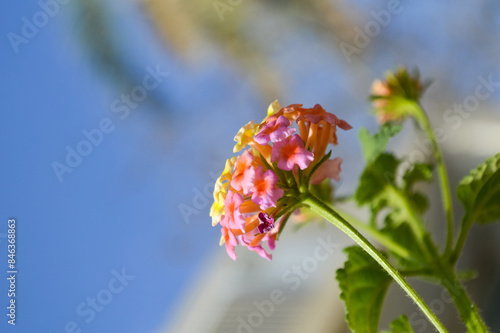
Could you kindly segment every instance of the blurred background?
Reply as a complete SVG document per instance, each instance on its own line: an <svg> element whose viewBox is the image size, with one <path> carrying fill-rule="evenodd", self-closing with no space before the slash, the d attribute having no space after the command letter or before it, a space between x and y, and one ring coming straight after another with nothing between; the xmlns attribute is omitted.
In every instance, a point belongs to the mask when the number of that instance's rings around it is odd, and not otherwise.
<svg viewBox="0 0 500 333"><path fill-rule="evenodd" d="M434 80L423 100L434 125L445 132L442 144L453 187L472 168L500 150L500 4L496 1L336 1L314 0L269 1L225 0L216 1L134 0L33 0L5 3L0 22L1 47L0 118L1 173L0 178L0 275L7 276L7 219L17 219L17 325L9 325L3 312L0 323L1 332L128 332L153 333L348 332L334 274L345 259L341 249L351 241L333 228L311 223L297 231L293 225L285 230L270 263L242 248L236 263L219 247L220 229L211 227L209 212L213 183L232 151L234 134L249 120L261 121L270 102L278 99L282 105L301 103L308 107L318 103L355 127L339 134L339 144L333 152L344 159L342 181L335 184L338 195L352 194L364 165L356 131L365 126L374 131L377 127L367 100L372 81L398 65L419 66L422 76ZM479 276L466 284L493 332L500 332L500 225L474 226L458 267L478 270ZM393 284L387 296L379 327L388 328L388 323L404 311L417 332L432 332L431 327L407 297ZM452 306L437 287L411 280L452 332L464 331ZM404 154L419 150L422 160L430 157L410 121L391 148ZM442 242L444 225L437 186L425 188L433 200L426 220ZM0 305L8 306L6 278L0 280ZM318 246L329 256L311 267ZM269 300L276 300L268 317L260 309L270 306ZM295 267L307 267L306 273L298 275ZM478 86L487 97L476 99ZM345 209L364 217L355 206ZM463 213L455 202L457 218Z"/></svg>

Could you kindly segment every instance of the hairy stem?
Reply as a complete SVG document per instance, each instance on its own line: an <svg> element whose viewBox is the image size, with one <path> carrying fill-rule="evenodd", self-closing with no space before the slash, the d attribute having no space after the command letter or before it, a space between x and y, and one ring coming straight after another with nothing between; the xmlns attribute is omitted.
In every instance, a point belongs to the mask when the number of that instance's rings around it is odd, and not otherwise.
<svg viewBox="0 0 500 333"><path fill-rule="evenodd" d="M442 276L441 284L447 289L450 296L453 300L459 312L461 319L465 324L469 333L488 333L489 331L486 325L480 315L477 306L472 301L452 270L444 267L440 272Z"/></svg>
<svg viewBox="0 0 500 333"><path fill-rule="evenodd" d="M454 265L457 261L459 257L465 243L467 236L472 225L474 221L474 218L471 218L469 214L466 214L463 219L461 226L461 229L454 249L450 256L449 260L452 265Z"/></svg>
<svg viewBox="0 0 500 333"><path fill-rule="evenodd" d="M426 230L420 218L408 201L405 197L401 196L401 199L411 218L410 223L414 225L421 231L420 240L421 245L429 261L430 268L439 279L440 283L445 287L452 298L458 310L463 321L467 327L469 333L487 333L488 330L476 307L467 294L464 288L460 283L457 278L452 266L446 259L446 255L444 258L440 257L436 246L432 240L429 234ZM467 230L460 235L467 235ZM459 241L463 238L460 236Z"/></svg>
<svg viewBox="0 0 500 333"><path fill-rule="evenodd" d="M349 221L352 226L357 229L365 232L371 237L382 245L389 250L395 253L401 257L407 259L411 259L411 255L406 248L398 244L388 237L388 236L367 224L359 220L355 217L336 207L334 209L345 219Z"/></svg>
<svg viewBox="0 0 500 333"><path fill-rule="evenodd" d="M416 117L420 125L425 132L431 143L437 165L437 169L443 205L446 214L447 228L447 235L444 255L447 256L451 253L453 245L454 232L453 213L452 200L446 166L433 129L425 110L418 104L418 109L420 112L420 117Z"/></svg>
<svg viewBox="0 0 500 333"><path fill-rule="evenodd" d="M447 332L447 330L422 299L409 284L405 279L388 261L369 241L352 226L339 214L329 206L316 197L309 193L304 198L303 203L349 236L371 256L401 287L419 307L439 332Z"/></svg>

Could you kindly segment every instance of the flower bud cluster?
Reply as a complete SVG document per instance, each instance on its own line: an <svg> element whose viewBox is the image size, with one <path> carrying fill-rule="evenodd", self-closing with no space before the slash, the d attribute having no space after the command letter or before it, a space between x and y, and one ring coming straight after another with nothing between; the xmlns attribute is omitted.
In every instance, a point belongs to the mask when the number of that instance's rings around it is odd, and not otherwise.
<svg viewBox="0 0 500 333"><path fill-rule="evenodd" d="M372 85L371 92L371 97L373 108L379 123L383 123L391 121L399 122L410 116L415 115L419 101L427 85L422 83L418 72L409 73L406 68L402 67L393 72L388 72L384 81L379 80L375 80Z"/></svg>

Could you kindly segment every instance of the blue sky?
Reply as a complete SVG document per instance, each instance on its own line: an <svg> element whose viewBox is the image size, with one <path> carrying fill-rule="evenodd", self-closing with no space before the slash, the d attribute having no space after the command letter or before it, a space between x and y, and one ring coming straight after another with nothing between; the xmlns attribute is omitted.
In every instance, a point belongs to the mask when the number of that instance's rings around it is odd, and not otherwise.
<svg viewBox="0 0 500 333"><path fill-rule="evenodd" d="M71 15L62 8L60 13L49 21L28 43L19 45L19 52L15 53L7 38L2 38L1 122L0 141L3 165L0 180L0 233L7 233L7 219L14 216L17 220L18 320L15 329L7 324L2 310L1 330L16 332L62 332L74 322L83 332L150 332L164 324L169 309L177 299L206 252L201 250L211 245L209 237L197 237L202 228L195 227L186 237L184 222L179 223L178 192L173 189L183 186L194 187L206 174L183 179L190 170L194 175L196 167L180 167L179 160L195 163L194 152L187 151L194 139L182 135L172 126L159 127L147 101L139 104L124 121L111 110L112 101L124 94L102 75L82 53L81 46L66 32ZM104 133L100 143L69 173L63 173L61 183L52 168L54 160L64 165L68 147L77 151L78 144L86 139L82 132L98 128L103 119L109 119L113 132ZM40 10L35 1L12 4L1 22L1 36L21 30L22 18ZM160 62L142 57L137 63L137 76L142 77L148 74L145 68L158 66L170 74L158 87L158 94L173 87L178 74L167 61ZM122 269L131 281L108 301L110 282ZM88 305L88 298L100 297L106 304L99 312ZM3 278L0 284L3 305L7 302L7 283ZM2 258L6 258L6 240L1 238ZM193 195L183 192L183 198L188 204ZM0 268L5 274L6 260L1 259ZM95 311L95 318L88 312Z"/></svg>

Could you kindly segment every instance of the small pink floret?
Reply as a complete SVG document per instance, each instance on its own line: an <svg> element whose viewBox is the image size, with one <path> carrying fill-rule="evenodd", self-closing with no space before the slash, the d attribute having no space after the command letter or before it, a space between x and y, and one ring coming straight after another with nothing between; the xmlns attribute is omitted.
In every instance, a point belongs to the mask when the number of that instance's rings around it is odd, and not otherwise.
<svg viewBox="0 0 500 333"><path fill-rule="evenodd" d="M259 166L255 171L254 186L249 190L252 194L252 202L259 204L262 211L271 207L276 207L277 200L283 197L284 191L277 186L279 178L277 176L272 170L267 170L264 174L262 166Z"/></svg>
<svg viewBox="0 0 500 333"><path fill-rule="evenodd" d="M314 154L306 149L304 147L304 143L299 135L295 133L291 138L287 138L281 141L274 143L271 154L271 161L276 162L279 168L286 171L291 171L295 165L298 165L301 170L306 169L309 165L314 159Z"/></svg>
<svg viewBox="0 0 500 333"><path fill-rule="evenodd" d="M226 196L225 203L225 214L222 218L220 222L222 226L227 228L234 229L241 229L243 232L245 229L245 224L246 220L240 212L239 209L240 205L242 204L244 200L242 196L238 193L232 192L234 191L229 190Z"/></svg>
<svg viewBox="0 0 500 333"><path fill-rule="evenodd" d="M254 138L256 142L262 145L267 145L269 141L273 142L277 142L282 140L286 138L295 133L295 128L290 127L290 122L285 116L280 116L277 120L271 121L264 126Z"/></svg>
<svg viewBox="0 0 500 333"><path fill-rule="evenodd" d="M256 236L255 235L255 230L254 230L237 237L241 242L242 245L246 246L249 250L257 252L261 257L266 259L268 260L272 260L272 254L268 253L262 246L262 241L266 238L264 237L256 244L252 246L251 244L255 237L261 237L260 235Z"/></svg>
<svg viewBox="0 0 500 333"><path fill-rule="evenodd" d="M253 185L253 182L255 173L253 165L254 157L249 150L246 150L237 160L235 164L235 170L234 170L230 184L236 191L241 191L246 195L250 189Z"/></svg>
<svg viewBox="0 0 500 333"><path fill-rule="evenodd" d="M233 234L231 230L225 227L222 227L221 232L225 240L225 245L226 251L228 255L231 259L236 260L237 258L236 254L235 253L235 248L239 243L237 237Z"/></svg>

